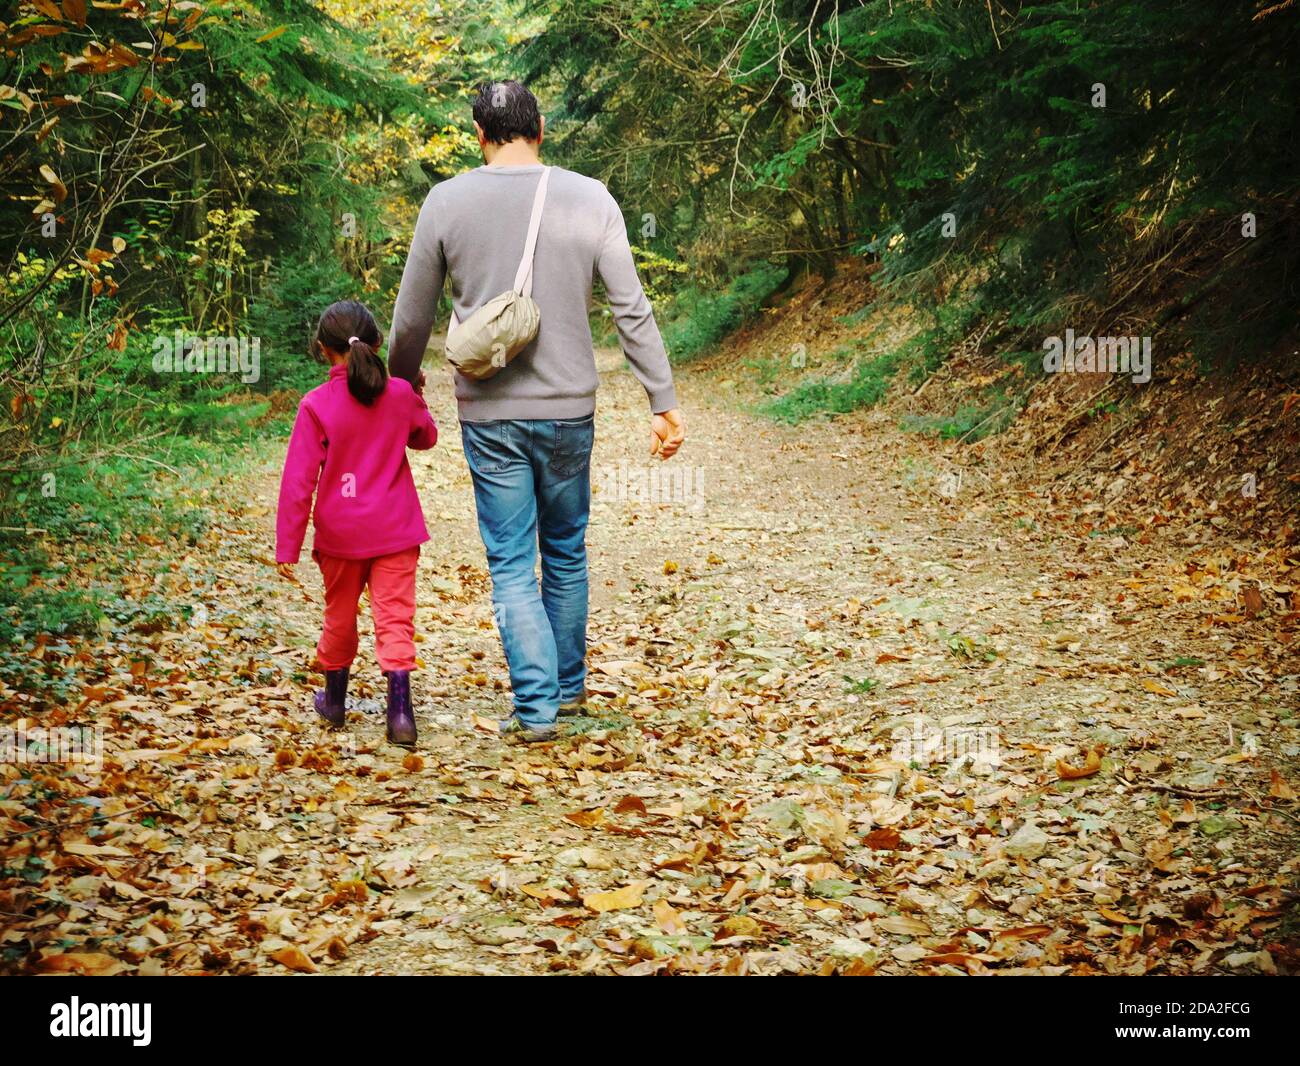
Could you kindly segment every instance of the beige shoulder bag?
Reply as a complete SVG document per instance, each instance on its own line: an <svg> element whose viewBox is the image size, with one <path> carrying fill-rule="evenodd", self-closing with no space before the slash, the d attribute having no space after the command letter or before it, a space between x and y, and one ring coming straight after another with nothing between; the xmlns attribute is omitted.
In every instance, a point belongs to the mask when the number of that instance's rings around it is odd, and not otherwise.
<svg viewBox="0 0 1300 1066"><path fill-rule="evenodd" d="M500 371L526 346L536 337L540 322L540 309L531 297L534 254L551 167L544 167L535 194L526 242L513 287L477 308L463 323L459 323L453 309L445 344L445 356L458 372L474 380L486 380Z"/></svg>

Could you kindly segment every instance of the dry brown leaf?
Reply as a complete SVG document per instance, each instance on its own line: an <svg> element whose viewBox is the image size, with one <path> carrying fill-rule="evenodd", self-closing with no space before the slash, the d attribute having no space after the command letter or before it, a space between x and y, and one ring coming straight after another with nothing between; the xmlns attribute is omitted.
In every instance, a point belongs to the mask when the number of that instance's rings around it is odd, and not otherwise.
<svg viewBox="0 0 1300 1066"><path fill-rule="evenodd" d="M876 927L890 933L897 935L918 936L929 935L931 931L930 927L921 920L904 915L890 915L875 921Z"/></svg>
<svg viewBox="0 0 1300 1066"><path fill-rule="evenodd" d="M884 827L868 833L863 839L863 845L873 850L884 850L888 851L897 850L901 840L900 832L892 827Z"/></svg>
<svg viewBox="0 0 1300 1066"><path fill-rule="evenodd" d="M647 814L647 808L645 802L638 796L632 795L628 795L621 798L613 811L618 814L633 812L643 815Z"/></svg>
<svg viewBox="0 0 1300 1066"><path fill-rule="evenodd" d="M593 828L601 824L604 820L604 808L599 808L585 810L580 810L567 813L563 816L566 821L583 828Z"/></svg>
<svg viewBox="0 0 1300 1066"><path fill-rule="evenodd" d="M584 906L599 913L615 910L631 909L640 906L648 880L641 880L615 890L593 893L583 897Z"/></svg>
<svg viewBox="0 0 1300 1066"><path fill-rule="evenodd" d="M1296 800L1296 793L1276 769L1271 771L1271 782L1268 794L1271 798L1289 800Z"/></svg>
<svg viewBox="0 0 1300 1066"><path fill-rule="evenodd" d="M724 939L736 937L755 938L761 934L761 927L757 921L748 915L733 915L724 920L718 928L717 939Z"/></svg>
<svg viewBox="0 0 1300 1066"><path fill-rule="evenodd" d="M67 19L76 24L79 28L86 26L87 16L87 6L85 0L62 0L62 10Z"/></svg>
<svg viewBox="0 0 1300 1066"><path fill-rule="evenodd" d="M1057 760L1057 768L1058 778L1062 780L1072 780L1085 778L1094 775L1100 771L1102 763L1101 752L1099 748L1093 748L1088 753L1083 765L1076 767L1070 765L1063 760Z"/></svg>
<svg viewBox="0 0 1300 1066"><path fill-rule="evenodd" d="M530 897L538 900L547 906L570 902L572 897L568 894L558 889L538 884L527 884L519 887L520 892Z"/></svg>
<svg viewBox="0 0 1300 1066"><path fill-rule="evenodd" d="M270 958L288 968L297 972L308 973L317 973L318 969L314 962L297 946L290 945L270 954Z"/></svg>
<svg viewBox="0 0 1300 1066"><path fill-rule="evenodd" d="M652 912L658 926L666 933L672 935L686 934L687 930L678 913L666 899L658 899L652 906Z"/></svg>
<svg viewBox="0 0 1300 1066"><path fill-rule="evenodd" d="M994 938L998 940L1037 940L1048 935L1053 931L1051 926L1042 924L1012 928L994 932Z"/></svg>
<svg viewBox="0 0 1300 1066"><path fill-rule="evenodd" d="M70 952L46 956L37 961L36 967L40 972L61 973L71 973L94 976L110 976L127 968L120 960L104 953L94 952Z"/></svg>

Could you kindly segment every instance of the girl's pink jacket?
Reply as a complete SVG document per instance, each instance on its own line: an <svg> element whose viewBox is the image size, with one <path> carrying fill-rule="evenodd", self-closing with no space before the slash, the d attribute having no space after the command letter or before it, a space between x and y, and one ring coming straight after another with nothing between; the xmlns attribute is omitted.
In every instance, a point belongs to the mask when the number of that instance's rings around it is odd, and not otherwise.
<svg viewBox="0 0 1300 1066"><path fill-rule="evenodd" d="M355 399L348 390L345 363L331 367L328 381L307 393L301 401L289 444L279 495L276 532L276 562L298 562L315 492L314 549L337 558L371 558L399 552L424 543L429 537L406 455L407 447L423 450L435 446L438 429L424 402L405 379L390 378L386 391L369 408Z"/></svg>

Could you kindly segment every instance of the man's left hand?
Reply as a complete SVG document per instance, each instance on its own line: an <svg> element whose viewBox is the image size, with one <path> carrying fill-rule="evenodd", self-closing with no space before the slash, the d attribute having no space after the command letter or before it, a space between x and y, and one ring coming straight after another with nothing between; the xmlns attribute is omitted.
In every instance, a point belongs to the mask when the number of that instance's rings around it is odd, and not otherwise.
<svg viewBox="0 0 1300 1066"><path fill-rule="evenodd" d="M653 415L652 425L651 457L656 456L663 460L669 459L678 451L685 439L684 417L678 408Z"/></svg>

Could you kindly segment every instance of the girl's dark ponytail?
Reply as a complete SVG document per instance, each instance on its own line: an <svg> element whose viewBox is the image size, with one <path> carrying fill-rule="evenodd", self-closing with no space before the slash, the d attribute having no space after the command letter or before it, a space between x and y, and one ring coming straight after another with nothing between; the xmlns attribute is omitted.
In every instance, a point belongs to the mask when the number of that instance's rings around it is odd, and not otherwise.
<svg viewBox="0 0 1300 1066"><path fill-rule="evenodd" d="M385 365L376 352L382 343L382 336L370 311L358 301L338 301L326 309L319 320L315 341L317 349L323 346L334 352L347 352L347 379L348 389L354 398L364 405L370 406L386 391L389 376Z"/></svg>
<svg viewBox="0 0 1300 1066"><path fill-rule="evenodd" d="M353 397L366 406L371 405L387 388L388 374L385 364L379 357L372 346L358 337L351 338L347 364L347 378L348 388Z"/></svg>

